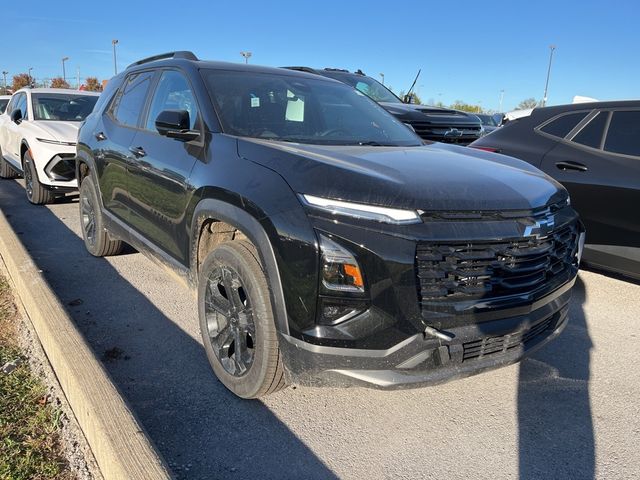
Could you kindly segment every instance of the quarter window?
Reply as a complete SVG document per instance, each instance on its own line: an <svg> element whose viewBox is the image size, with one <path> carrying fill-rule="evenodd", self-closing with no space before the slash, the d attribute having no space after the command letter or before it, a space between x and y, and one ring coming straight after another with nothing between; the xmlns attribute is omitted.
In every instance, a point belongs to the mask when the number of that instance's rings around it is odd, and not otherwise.
<svg viewBox="0 0 640 480"><path fill-rule="evenodd" d="M130 75L127 79L125 85L116 99L113 108L115 120L122 124L134 127L138 125L139 119L145 103L146 96L150 86L153 72L143 72Z"/></svg>
<svg viewBox="0 0 640 480"><path fill-rule="evenodd" d="M610 152L636 156L640 156L640 111L616 111L613 112L604 147L605 150Z"/></svg>
<svg viewBox="0 0 640 480"><path fill-rule="evenodd" d="M588 112L577 112L575 113L565 114L553 120L549 123L540 128L541 131L557 137L563 138L585 118Z"/></svg>
<svg viewBox="0 0 640 480"><path fill-rule="evenodd" d="M15 110L20 110L21 112L22 119L27 120L27 103L26 94L20 93L13 97L8 109L7 108L7 113L11 113Z"/></svg>
<svg viewBox="0 0 640 480"><path fill-rule="evenodd" d="M183 110L189 112L190 124L192 131L195 127L198 115L198 111L196 102L188 82L182 74L176 71L165 71L162 75L155 92L149 112L146 124L146 130L156 131L155 122L158 116L162 111L169 110Z"/></svg>
<svg viewBox="0 0 640 480"><path fill-rule="evenodd" d="M590 147L600 149L601 144L605 128L609 113L607 112L600 112L585 126L580 131L571 141Z"/></svg>

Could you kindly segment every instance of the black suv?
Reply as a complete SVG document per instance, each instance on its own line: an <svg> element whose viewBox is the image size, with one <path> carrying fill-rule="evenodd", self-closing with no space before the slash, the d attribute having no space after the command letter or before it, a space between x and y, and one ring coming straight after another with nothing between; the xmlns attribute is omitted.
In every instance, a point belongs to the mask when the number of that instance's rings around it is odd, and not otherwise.
<svg viewBox="0 0 640 480"><path fill-rule="evenodd" d="M416 386L461 377L515 361L558 334L565 325L570 291L578 270L581 223L569 204L566 189L527 163L504 156L438 143L428 145L372 100L340 82L297 71L204 61L187 52L176 52L139 61L111 80L79 134L77 156L82 230L87 250L97 256L116 254L124 241L177 272L197 291L201 331L207 356L218 378L237 395L250 399L278 390L288 383L344 385L355 384L381 388Z"/></svg>
<svg viewBox="0 0 640 480"><path fill-rule="evenodd" d="M307 67L284 67L288 69L312 73L334 79L350 85L371 98L404 123L408 125L424 140L467 145L481 137L484 132L480 119L476 116L462 111L432 106L405 103L392 92L376 80L359 71L352 73L347 70L331 68L319 69L314 69Z"/></svg>

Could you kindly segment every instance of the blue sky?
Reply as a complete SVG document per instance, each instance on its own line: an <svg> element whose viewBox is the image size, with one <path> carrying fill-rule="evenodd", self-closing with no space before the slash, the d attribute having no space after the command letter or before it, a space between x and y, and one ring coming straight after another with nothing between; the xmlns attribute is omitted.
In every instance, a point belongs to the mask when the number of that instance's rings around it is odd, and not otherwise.
<svg viewBox="0 0 640 480"><path fill-rule="evenodd" d="M449 104L458 99L498 110L500 90L505 89L503 110L510 110L520 101L529 97L542 98L551 43L557 45L549 89L549 104L569 103L576 94L603 99L640 98L640 3L636 1L473 1L441 2L419 1L250 1L186 1L163 7L164 2L144 2L112 0L96 2L55 2L38 0L5 4L0 14L5 30L5 45L0 56L0 69L10 71L9 77L32 67L35 78L62 76L61 58L68 55L67 76L96 76L102 79L113 75L111 39L119 39L117 50L119 69L142 57L171 50L190 49L203 59L242 61L240 50L252 51L251 63L274 66L301 65L358 69L379 79L379 72L385 73L385 83L397 90L408 88L419 68L423 70L416 89L421 97Z"/></svg>

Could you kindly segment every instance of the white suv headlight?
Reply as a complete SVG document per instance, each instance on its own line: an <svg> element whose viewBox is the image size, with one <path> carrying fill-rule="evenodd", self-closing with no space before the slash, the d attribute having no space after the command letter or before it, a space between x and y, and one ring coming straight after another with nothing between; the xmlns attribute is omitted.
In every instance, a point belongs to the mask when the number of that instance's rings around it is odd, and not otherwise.
<svg viewBox="0 0 640 480"><path fill-rule="evenodd" d="M414 210L410 210L396 209L363 204L354 203L337 200L318 197L302 193L301 198L305 204L325 211L337 215L343 215L351 217L376 221L391 224L412 224L421 222L418 212Z"/></svg>

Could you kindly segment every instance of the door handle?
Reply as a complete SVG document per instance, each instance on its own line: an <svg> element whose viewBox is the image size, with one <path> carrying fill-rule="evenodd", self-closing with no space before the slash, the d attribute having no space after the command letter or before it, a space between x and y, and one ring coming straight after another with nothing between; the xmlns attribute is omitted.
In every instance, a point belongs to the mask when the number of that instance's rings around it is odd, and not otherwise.
<svg viewBox="0 0 640 480"><path fill-rule="evenodd" d="M98 132L94 132L94 136L98 141L102 141L106 140L107 137L105 135L102 131Z"/></svg>
<svg viewBox="0 0 640 480"><path fill-rule="evenodd" d="M129 151L134 154L135 157L140 158L145 156L146 154L145 150L141 147L131 147L130 146Z"/></svg>
<svg viewBox="0 0 640 480"><path fill-rule="evenodd" d="M557 168L564 171L569 170L573 170L577 171L584 172L588 170L587 166L581 163L569 161L560 161L555 164Z"/></svg>

